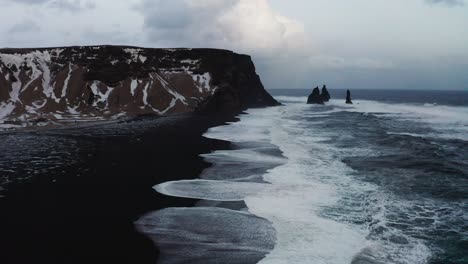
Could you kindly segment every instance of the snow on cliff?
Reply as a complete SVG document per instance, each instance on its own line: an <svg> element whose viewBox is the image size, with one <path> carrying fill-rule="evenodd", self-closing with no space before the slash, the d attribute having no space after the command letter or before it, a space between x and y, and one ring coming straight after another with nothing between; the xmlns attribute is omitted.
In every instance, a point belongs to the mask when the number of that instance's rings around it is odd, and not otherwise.
<svg viewBox="0 0 468 264"><path fill-rule="evenodd" d="M28 50L24 49L10 49L0 50L0 126L10 127L14 124L23 126L43 118L53 121L72 119L85 119L92 120L96 118L131 116L152 113L160 115L193 111L199 103L214 93L217 88L212 82L211 73L200 69L201 59L183 58L192 54L185 52L177 53L178 49L164 50L150 50L139 48L123 48L107 46L98 47L78 47Z"/></svg>
<svg viewBox="0 0 468 264"><path fill-rule="evenodd" d="M33 125L44 125L48 123L63 123L79 121L105 120L136 116L145 114L164 115L188 112L215 114L235 114L247 108L270 106L279 104L265 91L250 56L237 54L227 50L209 49L153 49L133 47L109 46L74 46L76 47L24 49L0 49L0 129Z"/></svg>

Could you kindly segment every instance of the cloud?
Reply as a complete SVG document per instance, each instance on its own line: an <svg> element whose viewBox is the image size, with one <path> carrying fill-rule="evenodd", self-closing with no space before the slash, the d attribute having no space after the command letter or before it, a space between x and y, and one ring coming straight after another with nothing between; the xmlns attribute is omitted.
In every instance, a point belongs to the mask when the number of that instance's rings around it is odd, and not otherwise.
<svg viewBox="0 0 468 264"><path fill-rule="evenodd" d="M16 1L10 0L12 2L26 4L41 4L51 1L49 0L14 0Z"/></svg>
<svg viewBox="0 0 468 264"><path fill-rule="evenodd" d="M32 5L44 5L48 7L60 9L65 10L72 12L76 12L95 8L95 4L93 1L77 0L13 0L8 0L11 2L19 4Z"/></svg>
<svg viewBox="0 0 468 264"><path fill-rule="evenodd" d="M391 69L397 67L392 61L384 60L379 60L366 57L351 58L347 58L332 56L313 56L310 58L311 68L330 69L345 69L368 70L386 70Z"/></svg>
<svg viewBox="0 0 468 264"><path fill-rule="evenodd" d="M450 6L460 6L465 4L464 0L425 0L426 3L433 4L444 4Z"/></svg>
<svg viewBox="0 0 468 264"><path fill-rule="evenodd" d="M139 9L144 17L144 28L150 41L160 46L180 46L226 48L240 52L253 53L259 56L267 56L271 54L291 53L305 46L306 39L303 25L299 22L276 13L269 5L268 0L182 0L178 1L150 0L144 0Z"/></svg>
<svg viewBox="0 0 468 264"><path fill-rule="evenodd" d="M239 53L251 54L257 70L267 88L302 88L318 82L328 83L332 87L411 87L406 80L419 87L432 88L441 86L434 81L437 77L453 89L467 82L465 76L468 61L466 15L467 0L403 0L387 1L361 0L357 6L353 1L267 0L59 0L0 0L3 16L0 16L0 34L7 37L0 38L0 46L17 47L110 44L155 47L207 47L229 49ZM433 77L429 82L426 75ZM426 21L438 21L433 24Z"/></svg>
<svg viewBox="0 0 468 264"><path fill-rule="evenodd" d="M50 6L55 8L68 10L74 12L76 12L88 9L93 9L97 6L96 5L95 3L90 1L72 0L68 0L68 1L63 0L61 1L57 0L55 1L51 1L49 2Z"/></svg>
<svg viewBox="0 0 468 264"><path fill-rule="evenodd" d="M24 33L35 32L40 31L40 28L37 23L33 21L28 19L18 23L14 24L8 31L9 34Z"/></svg>

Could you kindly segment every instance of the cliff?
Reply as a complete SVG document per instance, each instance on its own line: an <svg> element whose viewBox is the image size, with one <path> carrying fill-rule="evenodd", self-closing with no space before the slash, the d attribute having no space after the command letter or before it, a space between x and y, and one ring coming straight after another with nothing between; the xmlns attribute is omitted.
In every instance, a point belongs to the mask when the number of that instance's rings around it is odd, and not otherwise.
<svg viewBox="0 0 468 264"><path fill-rule="evenodd" d="M165 115L189 112L198 112L212 114L235 114L247 108L279 105L265 90L249 56L236 54L228 50L205 49L155 49L115 46L89 46L83 47L45 48L29 49L0 49L0 123L23 126L44 121L58 122L90 120L103 120L130 117L146 114Z"/></svg>

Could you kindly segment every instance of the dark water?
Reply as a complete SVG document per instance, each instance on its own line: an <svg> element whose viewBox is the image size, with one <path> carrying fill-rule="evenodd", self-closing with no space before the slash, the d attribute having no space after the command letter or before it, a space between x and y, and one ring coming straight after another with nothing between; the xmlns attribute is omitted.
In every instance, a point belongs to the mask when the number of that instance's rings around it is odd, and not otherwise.
<svg viewBox="0 0 468 264"><path fill-rule="evenodd" d="M403 91L353 90L354 106L344 106L345 91L332 91L332 98L339 98L324 106L311 106L300 111L295 116L307 133L319 135L325 139L319 143L339 152L336 157L352 170L349 174L355 182L368 183L376 189L357 195L367 203L356 206L350 206L345 203L351 199L345 195L335 208L323 210L322 214L329 218L352 223L365 223L369 232L366 239L380 242L392 254L382 257L387 263L468 263L468 92L458 91ZM304 101L308 91L272 90L273 95L290 107ZM350 210L364 210L363 214L350 214L343 218L343 213L346 208Z"/></svg>
<svg viewBox="0 0 468 264"><path fill-rule="evenodd" d="M345 105L344 100L345 91L330 90L333 100L323 106L306 104L308 90L272 90L272 94L285 105L266 109L252 109L237 122L230 125L210 129L205 137L233 141L234 150L216 152L204 157L215 165L200 176L202 180L172 182L156 187L159 192L170 196L203 199L197 209L171 209L167 212L156 212L148 219L164 219L164 223L173 223L169 230L181 230L185 233L229 242L229 232L212 232L238 219L238 210L224 210L217 216L221 222L194 221L190 225L179 220L193 217L194 211L211 212L224 203L235 200L244 202L249 216L269 220L271 226L259 221L236 230L240 240L221 245L217 250L242 252L243 246L248 245L259 254L269 250L261 263L337 263L370 264L467 263L468 233L468 92L416 91L385 91L353 90L354 105ZM156 235L155 242L173 245L187 238L166 237L168 227L155 221L145 231ZM189 264L201 252L205 259L212 259L204 244L197 240L198 249L181 257ZM264 245L275 244L272 249L256 246L248 240L249 234L252 240L265 239ZM241 263L228 254L221 258L227 263ZM169 257L162 263L174 263ZM170 247L165 254L174 254Z"/></svg>
<svg viewBox="0 0 468 264"><path fill-rule="evenodd" d="M422 103L458 106L468 106L468 91L446 91L430 90L426 91L416 90L380 90L358 89L350 89L352 94L352 99L373 100L381 102L396 103ZM288 95L286 96L308 96L311 92L311 90L303 89L273 89L268 92L274 96ZM334 89L329 90L332 98L337 99L346 99L346 90Z"/></svg>
<svg viewBox="0 0 468 264"><path fill-rule="evenodd" d="M199 137L179 143L187 136L176 131L187 131L187 127L163 132L152 122L131 125L118 124L105 127L31 134L1 134L0 187L42 178L49 182L58 181L59 185L51 190L61 190L59 209L42 204L38 210L34 195L27 195L27 201L20 195L16 202L20 205L9 218L24 241L31 238L29 231L20 231L29 224L29 209L41 217L37 229L47 225L56 239L51 245L59 247L62 255L72 251L75 257L83 257L81 253L66 247L60 243L69 229L73 230L73 246L86 248L89 259L98 251L102 241L109 243L101 260L118 249L113 261L122 260L129 247L134 257L142 254L140 244L131 245L137 235L131 227L134 220L139 230L161 245L160 263L241 263L255 263L264 258L262 263L353 263L440 264L467 263L468 227L468 92L416 91L376 91L352 89L354 105L344 105L344 90L330 90L333 100L324 106L305 105L308 90L276 90L270 91L284 106L250 110L237 122L209 130L205 137L232 141L231 148L194 158L200 151L185 152L201 142ZM155 189L168 196L201 199L195 207L160 208L161 196L148 187L158 183L193 177L204 169L202 159L214 164L200 174L201 180L170 182ZM101 234L92 246L87 245L87 237ZM121 236L122 225L131 230L126 236ZM184 160L184 166L173 166L174 160ZM140 243L153 250L146 239L140 238ZM64 177L87 179L60 182ZM35 238L28 246L39 244L43 240ZM164 134L175 135L165 144ZM115 222L125 213L125 222ZM51 248L42 242L41 250ZM91 185L94 179L99 179L96 187ZM47 201L55 201L58 197L52 196ZM147 259L154 261L156 253ZM155 145L164 146L160 152ZM154 211L140 218L144 212ZM16 237L16 230L8 235ZM57 228L56 217L61 219ZM195 203L185 201L186 206Z"/></svg>

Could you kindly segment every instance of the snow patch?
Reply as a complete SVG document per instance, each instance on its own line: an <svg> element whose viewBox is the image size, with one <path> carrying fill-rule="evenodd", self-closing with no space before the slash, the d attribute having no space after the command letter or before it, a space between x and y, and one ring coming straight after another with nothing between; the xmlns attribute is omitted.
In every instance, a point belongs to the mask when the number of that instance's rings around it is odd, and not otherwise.
<svg viewBox="0 0 468 264"><path fill-rule="evenodd" d="M119 119L127 116L127 113L123 112L119 113L113 116L112 119Z"/></svg>
<svg viewBox="0 0 468 264"><path fill-rule="evenodd" d="M33 102L32 105L37 109L39 109L45 106L47 102L45 99L43 102L41 102L37 100L38 101Z"/></svg>
<svg viewBox="0 0 468 264"><path fill-rule="evenodd" d="M73 115L77 115L80 113L77 111L78 107L79 106L73 107L68 106L68 112Z"/></svg>
<svg viewBox="0 0 468 264"><path fill-rule="evenodd" d="M19 93L21 89L21 84L19 76L20 68L26 67L31 70L31 80L25 87L25 89L36 79L42 76L42 80L43 92L47 98L52 98L58 103L61 98L57 98L53 92L54 88L50 83L52 78L50 68L51 60L51 56L58 57L63 50L64 49L55 49L50 51L49 50L43 51L36 50L25 54L0 54L0 60L10 69L14 67L18 69L14 74L17 82L13 83L10 98L15 102L19 101Z"/></svg>
<svg viewBox="0 0 468 264"><path fill-rule="evenodd" d="M95 105L97 105L97 103L106 103L107 106L108 104L108 98L111 93L114 89L113 87L106 86L107 88L105 92L106 93L102 93L99 88L98 85L100 82L98 81L94 81L91 85L90 87L94 95L96 95L98 98L94 104Z"/></svg>
<svg viewBox="0 0 468 264"><path fill-rule="evenodd" d="M60 55L64 50L65 49L61 49L57 48L57 49L52 50L52 55L56 57L59 57Z"/></svg>
<svg viewBox="0 0 468 264"><path fill-rule="evenodd" d="M147 100L148 96L148 88L150 87L150 83L153 84L150 82L149 81L143 90L143 103L146 107L148 104Z"/></svg>
<svg viewBox="0 0 468 264"><path fill-rule="evenodd" d="M0 129L2 130L9 129L20 128L24 126L20 125L6 124L0 124Z"/></svg>
<svg viewBox="0 0 468 264"><path fill-rule="evenodd" d="M67 78L65 79L62 91L61 97L64 98L66 96L66 92L68 88L68 84L72 74L72 67L70 63L69 64L69 69Z"/></svg>
<svg viewBox="0 0 468 264"><path fill-rule="evenodd" d="M210 73L206 72L202 74L195 74L191 67L189 66L182 66L181 68L163 69L162 71L164 75L169 76L184 73L190 75L195 85L200 93L207 92L211 92L212 95L218 87L211 87L210 83L212 78ZM190 62L194 62L196 61L188 60L183 60L180 62L185 63Z"/></svg>
<svg viewBox="0 0 468 264"><path fill-rule="evenodd" d="M10 99L14 102L18 102L19 100L19 95L21 88L22 83L21 82L18 76L20 74L15 74L15 76L17 80L16 82L12 83L11 90L9 94L10 95Z"/></svg>
<svg viewBox="0 0 468 264"><path fill-rule="evenodd" d="M130 62L137 62L140 56L140 54L143 50L142 49L132 48L127 48L123 50L125 51L124 52L131 55L131 59L132 58ZM143 62L146 61L146 57L144 57L144 61L140 58L141 61Z"/></svg>
<svg viewBox="0 0 468 264"><path fill-rule="evenodd" d="M175 91L174 91L170 88L169 84L163 77L158 74L155 74L157 79L159 80L161 84L164 88L167 91L177 99L181 101L183 104L187 105L186 98L180 94Z"/></svg>
<svg viewBox="0 0 468 264"><path fill-rule="evenodd" d="M186 60L181 60L181 63L189 64L194 65L199 63L200 61L201 60L197 60L185 59Z"/></svg>
<svg viewBox="0 0 468 264"><path fill-rule="evenodd" d="M13 112L15 105L12 103L1 103L0 106L0 120L4 118Z"/></svg>
<svg viewBox="0 0 468 264"><path fill-rule="evenodd" d="M210 91L211 87L210 88L211 77L210 73L207 72L202 75L198 75L192 74L192 77L194 81L197 85L197 87L201 93L203 90L208 91Z"/></svg>
<svg viewBox="0 0 468 264"><path fill-rule="evenodd" d="M174 97L171 101L170 105L167 108L160 112L158 111L160 114L164 114L166 113L176 105L177 99L175 98Z"/></svg>
<svg viewBox="0 0 468 264"><path fill-rule="evenodd" d="M131 91L132 96L135 96L135 91L138 85L138 81L133 79L132 78L131 87L130 85Z"/></svg>

